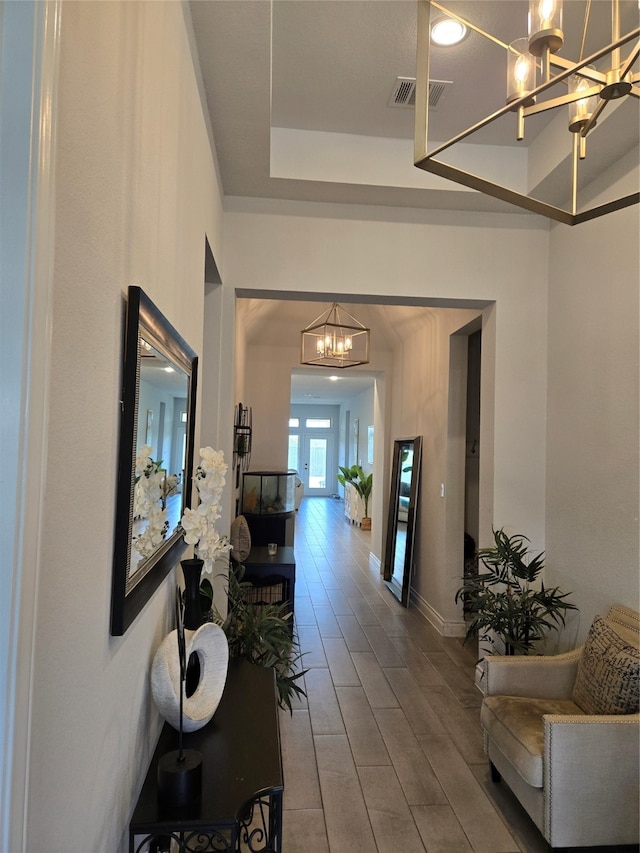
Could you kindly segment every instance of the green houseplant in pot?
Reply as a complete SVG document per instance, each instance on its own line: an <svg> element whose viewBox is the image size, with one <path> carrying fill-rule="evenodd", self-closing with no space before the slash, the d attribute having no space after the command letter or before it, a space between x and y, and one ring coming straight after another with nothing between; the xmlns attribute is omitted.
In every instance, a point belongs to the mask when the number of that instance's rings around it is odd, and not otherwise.
<svg viewBox="0 0 640 853"><path fill-rule="evenodd" d="M299 645L291 624L292 614L287 611L287 603L255 603L251 601L253 587L251 583L243 581L244 569L242 565L230 565L228 577L228 614L224 621L214 606L214 621L221 625L227 637L230 658L243 658L254 664L274 669L280 707L292 711L292 703L295 697L307 696L299 681L306 672L300 665L302 655L299 650Z"/></svg>
<svg viewBox="0 0 640 853"><path fill-rule="evenodd" d="M338 481L344 487L347 482L352 484L357 493L361 496L364 504L364 515L361 522L362 529L367 530L371 530L371 520L368 513L368 505L372 490L373 473L365 474L361 466L356 464L348 468L339 465L340 471L337 476Z"/></svg>
<svg viewBox="0 0 640 853"><path fill-rule="evenodd" d="M532 556L529 550L527 537L517 534L510 536L503 529L493 531L494 543L492 547L477 550L480 566L478 573L465 576L463 586L457 591L455 601L463 601L468 622L465 641L474 636L490 646L493 653L509 655L531 653L551 629L558 630L565 625L566 611L577 610L576 606L566 600L571 593L562 593L558 587L546 588L538 579L544 567L544 552Z"/></svg>
<svg viewBox="0 0 640 853"><path fill-rule="evenodd" d="M354 465L349 467L339 466L339 472L337 475L338 482L344 487L346 483L353 483L358 478L360 466Z"/></svg>

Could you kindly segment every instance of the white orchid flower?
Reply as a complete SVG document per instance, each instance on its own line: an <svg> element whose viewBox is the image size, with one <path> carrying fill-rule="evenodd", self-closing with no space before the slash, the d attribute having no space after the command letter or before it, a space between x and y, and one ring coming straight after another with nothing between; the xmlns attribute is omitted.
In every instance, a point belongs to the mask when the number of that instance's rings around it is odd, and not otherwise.
<svg viewBox="0 0 640 853"><path fill-rule="evenodd" d="M184 539L187 544L194 545L197 556L205 561L205 571L212 571L213 561L228 554L231 547L226 536L220 536L214 525L221 515L220 504L225 484L225 476L228 466L224 461L224 453L210 447L200 448L200 462L194 478L199 498L199 503L196 509L185 509L181 523L184 533Z"/></svg>

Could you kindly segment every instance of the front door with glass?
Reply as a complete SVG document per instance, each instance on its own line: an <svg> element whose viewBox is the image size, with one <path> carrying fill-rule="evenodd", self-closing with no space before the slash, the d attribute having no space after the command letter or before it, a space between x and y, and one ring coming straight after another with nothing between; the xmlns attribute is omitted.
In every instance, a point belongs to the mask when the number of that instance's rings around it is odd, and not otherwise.
<svg viewBox="0 0 640 853"><path fill-rule="evenodd" d="M331 489L329 481L329 459L331 458L330 447L331 442L329 437L305 434L303 435L302 476L305 488L305 494L311 496L327 496L331 494Z"/></svg>
<svg viewBox="0 0 640 853"><path fill-rule="evenodd" d="M335 425L333 417L292 417L290 421L288 456L288 467L297 471L303 483L305 496L327 497L335 492L337 483L336 477L337 467L335 456Z"/></svg>

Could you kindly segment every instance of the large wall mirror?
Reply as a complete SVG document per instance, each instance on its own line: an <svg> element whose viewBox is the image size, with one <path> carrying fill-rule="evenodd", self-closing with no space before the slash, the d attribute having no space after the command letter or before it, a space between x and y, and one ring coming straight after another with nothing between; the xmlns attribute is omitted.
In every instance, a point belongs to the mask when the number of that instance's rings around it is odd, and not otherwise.
<svg viewBox="0 0 640 853"><path fill-rule="evenodd" d="M184 551L186 546L178 528L185 507L190 506L194 449L194 436L197 364L196 354L140 288L132 286L128 290L124 335L124 346L112 595L111 634L118 637L124 633Z"/></svg>
<svg viewBox="0 0 640 853"><path fill-rule="evenodd" d="M416 518L418 510L419 488L421 466L422 436L409 438L395 439L394 445L384 569L383 576L388 587L404 606L408 607L413 560Z"/></svg>

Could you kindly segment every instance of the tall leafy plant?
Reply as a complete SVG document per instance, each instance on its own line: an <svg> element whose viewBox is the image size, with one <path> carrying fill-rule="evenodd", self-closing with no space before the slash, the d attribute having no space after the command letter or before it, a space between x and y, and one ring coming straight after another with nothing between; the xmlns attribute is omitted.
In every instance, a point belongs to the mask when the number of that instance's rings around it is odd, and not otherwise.
<svg viewBox="0 0 640 853"><path fill-rule="evenodd" d="M339 466L339 472L337 478L343 488L347 482L351 483L363 500L365 513L365 517L368 517L368 505L372 490L372 481L373 473L366 474L361 466L356 464L348 468L343 466Z"/></svg>
<svg viewBox="0 0 640 853"><path fill-rule="evenodd" d="M339 466L339 472L337 475L338 482L344 487L346 483L353 483L358 478L360 467L357 465L353 465L349 467Z"/></svg>
<svg viewBox="0 0 640 853"><path fill-rule="evenodd" d="M253 585L243 580L244 566L230 566L228 578L228 617L223 621L218 611L214 611L214 620L221 625L226 634L231 658L243 658L254 664L274 668L280 707L292 711L293 698L306 696L305 690L299 682L306 672L301 667L302 654L291 623L292 614L286 611L287 604L273 603L254 603L250 601Z"/></svg>
<svg viewBox="0 0 640 853"><path fill-rule="evenodd" d="M532 556L528 547L529 540L521 534L509 536L501 529L493 531L494 539L493 547L478 550L477 555L484 570L465 576L463 586L456 592L456 601L463 601L468 621L465 641L474 636L494 647L494 651L508 655L529 654L551 629L557 630L565 624L566 611L577 610L576 606L566 600L571 593L562 593L559 587L548 588L537 580L544 568L544 552ZM497 647L496 640L500 641L501 647Z"/></svg>

